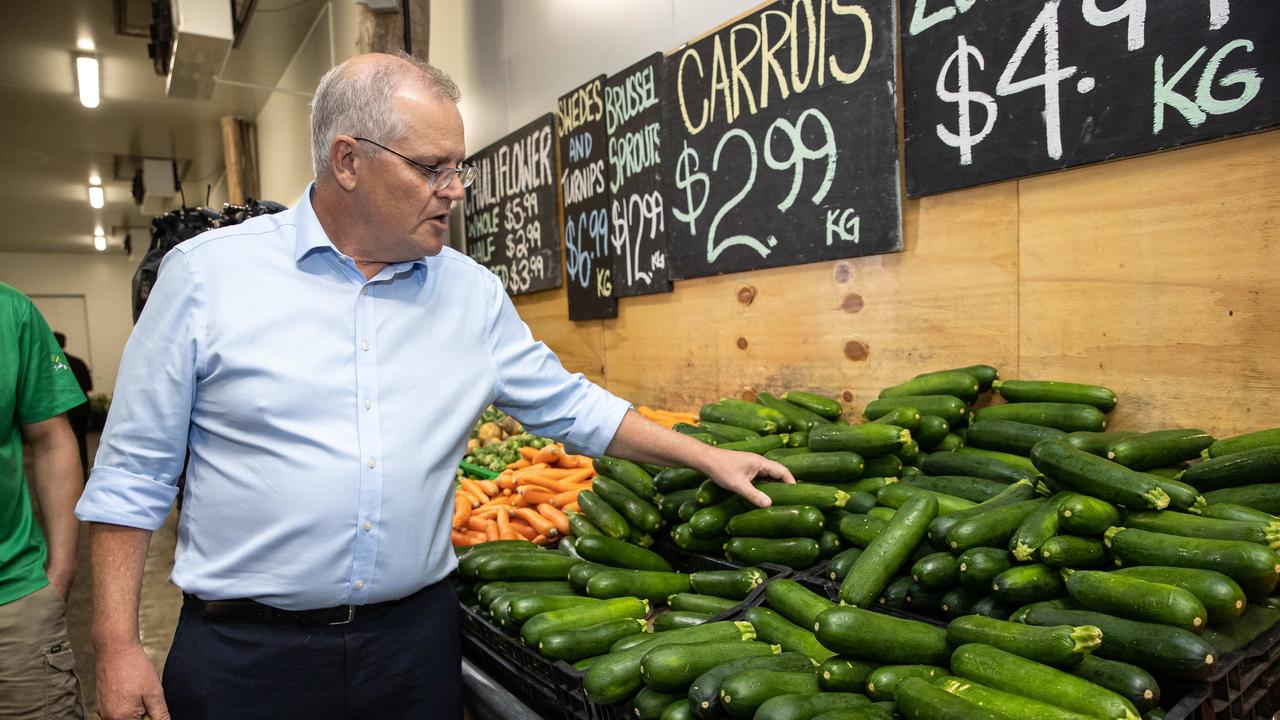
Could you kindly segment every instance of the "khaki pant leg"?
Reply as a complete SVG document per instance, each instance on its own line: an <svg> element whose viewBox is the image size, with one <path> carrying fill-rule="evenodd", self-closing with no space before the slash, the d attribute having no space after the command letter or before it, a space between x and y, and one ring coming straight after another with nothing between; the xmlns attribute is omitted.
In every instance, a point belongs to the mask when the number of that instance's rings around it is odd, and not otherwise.
<svg viewBox="0 0 1280 720"><path fill-rule="evenodd" d="M85 713L81 699L79 682L74 670L75 664L67 632L65 605L52 585L0 607L0 718L16 720L83 720Z"/></svg>

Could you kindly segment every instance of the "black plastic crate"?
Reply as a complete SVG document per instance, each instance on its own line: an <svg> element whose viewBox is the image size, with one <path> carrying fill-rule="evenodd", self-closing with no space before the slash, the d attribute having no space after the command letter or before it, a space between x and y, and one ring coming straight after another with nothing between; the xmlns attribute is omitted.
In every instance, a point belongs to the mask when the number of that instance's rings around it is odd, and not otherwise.
<svg viewBox="0 0 1280 720"><path fill-rule="evenodd" d="M1219 659L1222 667L1208 679L1210 698L1202 705L1200 718L1207 720L1226 718L1246 720L1270 720L1280 709L1280 622L1262 633L1243 649L1225 654Z"/></svg>

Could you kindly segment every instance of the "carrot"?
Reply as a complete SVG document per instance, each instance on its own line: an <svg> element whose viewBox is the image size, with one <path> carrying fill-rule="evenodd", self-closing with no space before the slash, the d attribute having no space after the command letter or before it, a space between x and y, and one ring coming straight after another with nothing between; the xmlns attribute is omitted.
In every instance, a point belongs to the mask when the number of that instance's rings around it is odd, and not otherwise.
<svg viewBox="0 0 1280 720"><path fill-rule="evenodd" d="M580 468L573 468L544 467L544 468L531 469L520 477L526 477L534 475L541 477L553 479L562 479L579 475L583 472Z"/></svg>
<svg viewBox="0 0 1280 720"><path fill-rule="evenodd" d="M535 456L530 460L535 464L543 464L550 465L555 463L563 453L562 448L557 444L548 444L539 450Z"/></svg>
<svg viewBox="0 0 1280 720"><path fill-rule="evenodd" d="M483 491L475 482L466 478L462 478L459 483L463 491L472 497L473 501L473 507L477 507L489 501L489 497Z"/></svg>
<svg viewBox="0 0 1280 720"><path fill-rule="evenodd" d="M548 537L544 535L538 535L532 539L532 543L539 545L545 545L550 541Z"/></svg>
<svg viewBox="0 0 1280 720"><path fill-rule="evenodd" d="M506 470L497 477L494 482L502 489L509 489L515 487L516 483L514 475L514 471Z"/></svg>
<svg viewBox="0 0 1280 720"><path fill-rule="evenodd" d="M534 458L537 454L538 450L527 446L517 449L523 459L532 463Z"/></svg>
<svg viewBox="0 0 1280 720"><path fill-rule="evenodd" d="M471 515L472 507L469 496L460 492L455 494L455 507L452 519L452 527L456 529L463 527Z"/></svg>
<svg viewBox="0 0 1280 720"><path fill-rule="evenodd" d="M578 470L577 474L567 475L561 481L567 484L574 484L589 480L595 476L595 470L589 466Z"/></svg>
<svg viewBox="0 0 1280 720"><path fill-rule="evenodd" d="M492 520L486 520L484 530L488 541L492 541L502 539L498 531L497 523Z"/></svg>
<svg viewBox="0 0 1280 720"><path fill-rule="evenodd" d="M539 534L528 524L515 518L511 519L511 528L521 537L530 541Z"/></svg>
<svg viewBox="0 0 1280 720"><path fill-rule="evenodd" d="M578 503L576 500L567 504L560 508L564 513L573 512L580 512L580 508Z"/></svg>
<svg viewBox="0 0 1280 720"><path fill-rule="evenodd" d="M471 530L483 533L485 530L486 519L473 513L471 517L465 522L465 527Z"/></svg>
<svg viewBox="0 0 1280 720"><path fill-rule="evenodd" d="M527 485L517 490L523 505L530 506L549 502L555 496L556 492L537 486Z"/></svg>
<svg viewBox="0 0 1280 720"><path fill-rule="evenodd" d="M504 507L500 507L496 515L498 530L500 538L505 540L512 539L520 539L510 525L510 519L508 510Z"/></svg>
<svg viewBox="0 0 1280 720"><path fill-rule="evenodd" d="M486 495L492 498L500 493L500 489L496 482L492 480L477 480L476 483Z"/></svg>
<svg viewBox="0 0 1280 720"><path fill-rule="evenodd" d="M468 546L472 544L470 538L458 530L455 529L451 531L451 542L454 547Z"/></svg>
<svg viewBox="0 0 1280 720"><path fill-rule="evenodd" d="M576 502L579 491L575 489L556 493L548 503L554 507L561 508L570 503Z"/></svg>
<svg viewBox="0 0 1280 720"><path fill-rule="evenodd" d="M523 458L507 465L507 469L511 470L515 470L522 469L529 466L530 462L526 459Z"/></svg>
<svg viewBox="0 0 1280 720"><path fill-rule="evenodd" d="M514 500L511 495L503 495L496 498L491 499L473 510L473 514L477 514L492 510L498 506L509 506L513 504Z"/></svg>
<svg viewBox="0 0 1280 720"><path fill-rule="evenodd" d="M559 535L558 531L552 522L531 508L519 508L515 510L516 515L527 522L541 534L550 537L555 537Z"/></svg>
<svg viewBox="0 0 1280 720"><path fill-rule="evenodd" d="M575 469L579 467L579 456L568 454L561 454L561 457L556 461L555 466L556 468L567 469Z"/></svg>
<svg viewBox="0 0 1280 720"><path fill-rule="evenodd" d="M559 533L563 536L569 535L570 531L567 516L556 508L549 504L544 503L537 506L537 510L542 516L551 521Z"/></svg>
<svg viewBox="0 0 1280 720"><path fill-rule="evenodd" d="M544 463L536 463L515 472L515 477L517 482L531 475L540 475L547 469L547 465Z"/></svg>

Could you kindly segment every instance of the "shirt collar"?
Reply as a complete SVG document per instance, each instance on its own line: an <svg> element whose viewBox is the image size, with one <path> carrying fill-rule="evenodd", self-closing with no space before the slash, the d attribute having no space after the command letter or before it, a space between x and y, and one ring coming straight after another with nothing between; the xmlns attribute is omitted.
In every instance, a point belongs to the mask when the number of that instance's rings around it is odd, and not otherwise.
<svg viewBox="0 0 1280 720"><path fill-rule="evenodd" d="M339 256L343 255L332 243L315 213L311 200L311 196L314 186L314 181L306 188L294 207L295 235L295 262L299 263L314 251L327 249ZM422 279L428 266L425 256L413 260L387 265L395 273L416 268L418 277Z"/></svg>

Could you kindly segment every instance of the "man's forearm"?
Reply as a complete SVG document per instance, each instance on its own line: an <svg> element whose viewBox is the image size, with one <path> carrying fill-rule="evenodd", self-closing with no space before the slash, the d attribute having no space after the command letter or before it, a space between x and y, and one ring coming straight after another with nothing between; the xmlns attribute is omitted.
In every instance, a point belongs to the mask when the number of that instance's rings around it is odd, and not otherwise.
<svg viewBox="0 0 1280 720"><path fill-rule="evenodd" d="M628 410L607 450L607 454L642 462L670 466L689 467L704 471L715 452L713 448L697 440L665 428L645 418L633 410Z"/></svg>
<svg viewBox="0 0 1280 720"><path fill-rule="evenodd" d="M79 523L74 514L74 510L83 488L83 476L79 458L77 441L65 416L58 416L24 428L32 445L32 486L40 508L43 528L48 549L48 566L50 574L62 576L53 578L62 591L73 578L75 572Z"/></svg>
<svg viewBox="0 0 1280 720"><path fill-rule="evenodd" d="M92 523L90 532L91 558L93 577L93 643L100 652L123 643L135 643L139 641L138 620L139 602L143 571L151 531L101 523Z"/></svg>

